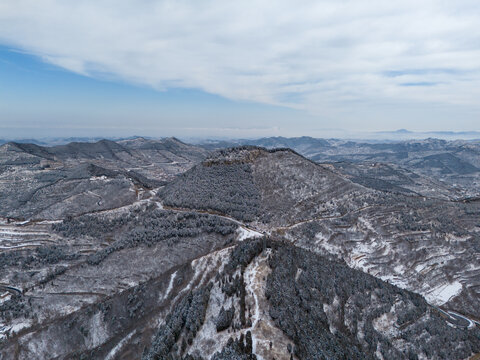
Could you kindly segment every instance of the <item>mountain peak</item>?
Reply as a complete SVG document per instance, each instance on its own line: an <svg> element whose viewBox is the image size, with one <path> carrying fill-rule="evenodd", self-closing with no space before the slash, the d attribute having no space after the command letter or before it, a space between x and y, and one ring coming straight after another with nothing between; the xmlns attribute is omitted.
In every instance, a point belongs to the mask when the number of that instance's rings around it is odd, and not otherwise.
<svg viewBox="0 0 480 360"><path fill-rule="evenodd" d="M253 145L244 145L242 146L238 146L217 150L213 153L204 161L204 165L220 164L247 163L251 163L259 157L274 153L280 152L291 153L305 160L310 161L290 148L275 148L271 149Z"/></svg>

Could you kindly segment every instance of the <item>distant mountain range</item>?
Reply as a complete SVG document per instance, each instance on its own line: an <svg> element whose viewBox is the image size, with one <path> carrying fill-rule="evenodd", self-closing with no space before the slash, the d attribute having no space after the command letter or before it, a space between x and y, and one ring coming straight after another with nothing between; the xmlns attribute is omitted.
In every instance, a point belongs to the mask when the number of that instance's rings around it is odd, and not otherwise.
<svg viewBox="0 0 480 360"><path fill-rule="evenodd" d="M132 137L107 137L109 138L101 137L61 137L35 138L22 138L0 139L0 145L10 142L21 143L29 143L38 145L47 146L63 145L74 142L90 143L97 142L103 140L119 141L124 140L128 140L137 138L152 139L151 137L130 136Z"/></svg>
<svg viewBox="0 0 480 360"><path fill-rule="evenodd" d="M428 138L435 138L449 140L458 140L456 139L471 140L480 139L480 131L435 131L419 132L409 131L405 129L400 129L396 131L382 131L374 133L384 140L389 140L387 139L396 140L423 139ZM371 138L369 135L367 139Z"/></svg>
<svg viewBox="0 0 480 360"><path fill-rule="evenodd" d="M480 140L480 131L430 131L418 132L405 129L400 129L393 131L361 132L353 132L341 130L333 130L325 131L324 139L348 140L374 142L416 140L432 138L447 140ZM31 143L39 145L49 146L66 144L72 142L95 142L104 139L115 141L127 140L139 137L152 140L160 138L145 136L132 136L128 137L59 137L37 138L0 138L0 145L12 141L19 143ZM187 142L196 144L201 143L205 143L211 140L217 142L225 141L226 142L236 142L255 141L255 139L241 139L241 140L230 138L215 139L195 138L181 138Z"/></svg>

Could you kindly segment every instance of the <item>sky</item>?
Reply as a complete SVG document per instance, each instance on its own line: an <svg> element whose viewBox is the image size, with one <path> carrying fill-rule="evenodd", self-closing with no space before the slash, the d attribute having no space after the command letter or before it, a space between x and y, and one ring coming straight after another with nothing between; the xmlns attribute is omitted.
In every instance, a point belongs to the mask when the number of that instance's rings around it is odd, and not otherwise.
<svg viewBox="0 0 480 360"><path fill-rule="evenodd" d="M398 129L417 131L480 131L480 2L467 0L386 1L382 0L326 1L245 0L241 1L217 0L0 0L0 138L62 136L173 136L196 137L324 136L332 133L390 131Z"/></svg>

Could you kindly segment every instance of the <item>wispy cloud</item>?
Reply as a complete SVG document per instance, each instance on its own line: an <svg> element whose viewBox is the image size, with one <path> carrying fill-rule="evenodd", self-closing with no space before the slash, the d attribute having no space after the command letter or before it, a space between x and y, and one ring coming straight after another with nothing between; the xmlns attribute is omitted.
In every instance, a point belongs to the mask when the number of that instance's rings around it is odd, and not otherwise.
<svg viewBox="0 0 480 360"><path fill-rule="evenodd" d="M407 87L424 86L422 87L429 86L435 86L439 84L438 82L429 82L426 81L422 82L411 82L401 83L398 85Z"/></svg>
<svg viewBox="0 0 480 360"><path fill-rule="evenodd" d="M383 74L388 77L397 77L411 75L417 76L440 75L456 75L465 74L466 72L459 69L442 69L428 68L426 69L409 69L399 70L387 71Z"/></svg>
<svg viewBox="0 0 480 360"><path fill-rule="evenodd" d="M326 116L336 117L347 104L360 103L373 105L396 102L422 104L442 103L478 107L480 95L480 4L475 0L444 1L426 0L385 1L381 0L327 1L246 0L242 1L208 0L204 1L142 0L92 0L76 1L54 0L5 0L0 3L0 41L38 56L46 61L74 72L90 76L113 77L162 90L174 87L199 89L231 99L287 106ZM429 93L413 89L429 86Z"/></svg>

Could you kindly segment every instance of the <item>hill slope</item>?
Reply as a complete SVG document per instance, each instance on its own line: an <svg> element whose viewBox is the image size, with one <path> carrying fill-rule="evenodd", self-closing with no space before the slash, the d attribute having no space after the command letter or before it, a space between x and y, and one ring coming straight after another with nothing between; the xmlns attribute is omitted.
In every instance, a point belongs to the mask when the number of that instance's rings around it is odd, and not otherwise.
<svg viewBox="0 0 480 360"><path fill-rule="evenodd" d="M478 254L480 247L479 227L475 215L479 210L477 202L463 203L422 196L412 192L408 193L374 190L370 187L365 187L348 180L332 168L314 163L289 150L269 150L253 147L242 147L221 151L185 173L164 188L159 194L164 206L202 210L229 216L241 221L249 222L257 231L284 235L297 245L317 252L334 254L355 268L361 269L409 290L418 292L427 297L433 304L446 306L476 317L475 307L480 306Z"/></svg>
<svg viewBox="0 0 480 360"><path fill-rule="evenodd" d="M218 152L182 175L163 189L159 195L166 206L215 211L247 221L254 221L260 224L269 224L277 226L285 226L317 217L334 215L351 208L361 207L363 199L373 192L339 176L327 168L318 165L289 150L269 150L253 147L239 147Z"/></svg>
<svg viewBox="0 0 480 360"><path fill-rule="evenodd" d="M157 188L177 174L186 170L205 156L206 152L202 149L182 143L175 139L165 139L160 141L136 139L120 143L104 140L94 143L73 143L51 147L44 147L32 144L10 143L0 146L0 200L2 204L0 216L13 218L60 219L66 215L80 214L114 208L130 204L139 199L150 196L148 190Z"/></svg>

